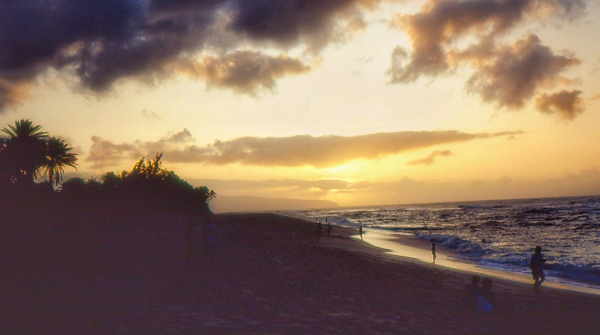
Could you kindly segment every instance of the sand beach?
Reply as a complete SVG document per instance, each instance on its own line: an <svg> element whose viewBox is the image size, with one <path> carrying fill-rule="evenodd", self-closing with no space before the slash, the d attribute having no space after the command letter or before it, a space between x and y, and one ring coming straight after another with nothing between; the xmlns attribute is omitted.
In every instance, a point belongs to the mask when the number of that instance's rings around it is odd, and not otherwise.
<svg viewBox="0 0 600 335"><path fill-rule="evenodd" d="M598 316L600 296L549 287L536 291L528 284L493 277L493 310L489 312L476 311L468 286L472 274L391 254L352 237L357 232L350 229L335 227L329 235L325 228L319 233L317 224L298 219L270 214L224 214L215 216L213 225L196 228L191 235L186 234L187 219L167 216L121 218L119 223L107 223L109 217L84 225L71 223L51 224L43 228L12 230L6 233L2 244L4 269L2 277L3 298L2 327L11 334L396 334L597 334L600 323ZM188 239L193 241L191 250L186 243Z"/></svg>

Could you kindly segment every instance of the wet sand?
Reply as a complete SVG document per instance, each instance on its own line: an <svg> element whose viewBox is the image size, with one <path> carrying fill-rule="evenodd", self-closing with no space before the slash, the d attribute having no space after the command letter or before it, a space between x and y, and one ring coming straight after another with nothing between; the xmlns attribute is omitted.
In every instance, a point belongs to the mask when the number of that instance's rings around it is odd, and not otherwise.
<svg viewBox="0 0 600 335"><path fill-rule="evenodd" d="M534 291L529 285L494 279L495 308L492 313L474 312L466 287L470 277L467 273L385 254L383 250L351 238L354 231L335 227L330 237L325 229L319 234L315 224L296 219L267 214L245 214L241 215L218 215L214 227L195 231L191 236L193 243L192 256L186 266L186 224L184 220L125 218L127 225L98 225L92 229L75 229L67 224L59 228L49 227L44 234L16 236L2 244L5 269L1 284L4 290L1 328L18 334L309 334L598 334L600 298L592 295L549 288Z"/></svg>

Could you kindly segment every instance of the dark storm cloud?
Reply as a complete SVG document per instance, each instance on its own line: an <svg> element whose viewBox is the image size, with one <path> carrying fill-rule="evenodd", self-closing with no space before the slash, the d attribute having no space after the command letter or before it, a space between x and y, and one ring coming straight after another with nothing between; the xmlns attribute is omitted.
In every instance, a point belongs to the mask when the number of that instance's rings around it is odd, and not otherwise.
<svg viewBox="0 0 600 335"><path fill-rule="evenodd" d="M582 92L578 90L570 91L565 90L560 92L552 94L545 94L537 98L537 107L540 112L550 114L557 114L562 118L568 120L573 120L580 114L583 112L583 102L580 96Z"/></svg>
<svg viewBox="0 0 600 335"><path fill-rule="evenodd" d="M408 165L430 165L434 164L437 158L440 157L445 157L452 156L453 152L449 150L444 150L442 151L435 151L428 155L427 157L420 159L408 162Z"/></svg>
<svg viewBox="0 0 600 335"><path fill-rule="evenodd" d="M201 12L174 14L149 11L144 0L114 0L92 1L62 0L40 0L36 1L4 1L0 5L0 77L8 82L30 80L50 68L69 71L77 75L83 86L95 91L106 91L117 79L157 72L164 63L186 51L194 51L202 46L202 31L210 23L210 14Z"/></svg>
<svg viewBox="0 0 600 335"><path fill-rule="evenodd" d="M227 48L230 53L242 44L258 46L267 43L285 49L296 45L315 52L353 31L364 27L363 12L376 7L380 2L393 0L331 0L325 1L303 0L116 0L91 1L69 0L5 0L0 3L0 79L11 84L31 81L51 68L75 75L83 87L94 92L108 91L119 79L136 78L153 81L169 75L170 64L185 59L189 60L208 46ZM2 86L0 94L0 106L12 104L10 90ZM272 86L263 76L259 85ZM247 83L256 83L248 78Z"/></svg>
<svg viewBox="0 0 600 335"><path fill-rule="evenodd" d="M273 43L280 46L289 47L301 43L308 45L310 49L319 50L330 42L354 30L362 29L366 24L361 13L366 9L372 9L385 0L329 0L325 1L305 0L257 0L249 1L239 0L233 2L238 15L233 22L233 29L253 40Z"/></svg>
<svg viewBox="0 0 600 335"><path fill-rule="evenodd" d="M273 90L277 79L286 75L297 74L308 71L309 67L303 64L301 61L284 56L272 56L264 55L258 52L250 51L238 51L219 57L205 57L201 62L187 61L181 61L177 66L179 70L194 77L204 78L209 86L228 88L236 92L245 94L254 95L261 89Z"/></svg>
<svg viewBox="0 0 600 335"><path fill-rule="evenodd" d="M174 135L156 142L144 142L138 141L128 144L113 144L106 140L97 137L91 138L94 142L88 160L95 163L97 167L104 167L103 160L109 164L141 154L150 155L161 151L166 161L177 163L199 163L217 165L237 164L259 166L276 166L287 167L310 166L321 168L334 167L354 160L365 159L375 159L443 144L465 142L480 139L515 136L523 132L477 133L467 133L456 131L404 131L391 133L379 133L349 137L339 136L326 136L316 137L305 135L286 137L244 137L228 141L217 141L210 145L200 146L190 144L175 146ZM186 142L192 142L191 134L185 133Z"/></svg>
<svg viewBox="0 0 600 335"><path fill-rule="evenodd" d="M179 13L188 11L193 11L213 9L221 5L227 1L221 0L153 0L149 1L150 5L150 9L154 12L161 13Z"/></svg>

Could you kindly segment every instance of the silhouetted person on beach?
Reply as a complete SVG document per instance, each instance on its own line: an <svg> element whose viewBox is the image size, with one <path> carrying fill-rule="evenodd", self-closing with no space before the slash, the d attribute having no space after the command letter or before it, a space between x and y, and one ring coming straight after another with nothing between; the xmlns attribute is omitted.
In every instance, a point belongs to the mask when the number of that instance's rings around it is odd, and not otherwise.
<svg viewBox="0 0 600 335"><path fill-rule="evenodd" d="M466 287L466 291L467 295L466 299L467 303L468 306L471 311L477 311L477 298L480 294L481 290L480 285L480 277L474 274L471 278L471 282Z"/></svg>
<svg viewBox="0 0 600 335"><path fill-rule="evenodd" d="M361 222L359 229L359 231L361 239L362 241L364 232L363 229L363 225Z"/></svg>
<svg viewBox="0 0 600 335"><path fill-rule="evenodd" d="M530 267L532 272L532 276L534 280L534 287L539 288L545 279L545 275L543 269L545 261L541 252L542 250L541 246L536 246L535 251L531 258L530 263Z"/></svg>
<svg viewBox="0 0 600 335"><path fill-rule="evenodd" d="M495 298L492 289L492 281L488 278L483 278L481 287L479 284L480 280L479 276L473 276L471 285L468 286L470 295L470 299L474 304L474 310L479 313L489 313L493 311L494 307L494 302Z"/></svg>
<svg viewBox="0 0 600 335"><path fill-rule="evenodd" d="M495 296L492 290L493 283L491 279L489 278L484 278L482 282L481 295L484 298L482 307L484 312L491 312L494 310L495 306Z"/></svg>
<svg viewBox="0 0 600 335"><path fill-rule="evenodd" d="M495 307L495 296L492 290L493 283L491 279L487 278L482 279L477 275L473 275L471 278L471 282L466 288L467 297L466 298L469 309L475 312L482 313L492 313Z"/></svg>
<svg viewBox="0 0 600 335"><path fill-rule="evenodd" d="M436 249L436 244L434 240L432 240L431 243L431 249L432 253L433 263L434 265L436 262L436 256L437 258Z"/></svg>

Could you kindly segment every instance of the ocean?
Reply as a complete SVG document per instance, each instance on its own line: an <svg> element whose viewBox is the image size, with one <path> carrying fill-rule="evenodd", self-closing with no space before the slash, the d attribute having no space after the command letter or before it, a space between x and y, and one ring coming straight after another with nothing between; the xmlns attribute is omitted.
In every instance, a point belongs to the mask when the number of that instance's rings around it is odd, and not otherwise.
<svg viewBox="0 0 600 335"><path fill-rule="evenodd" d="M534 247L539 245L543 248L547 280L600 288L600 196L586 197L489 201L416 205L381 206L337 209L299 211L294 214L314 219L328 217L329 221L336 225L355 227L363 224L367 231L374 230L382 232L411 234L421 239L431 240L451 250L463 260L492 269L526 274L530 273L528 265Z"/></svg>

